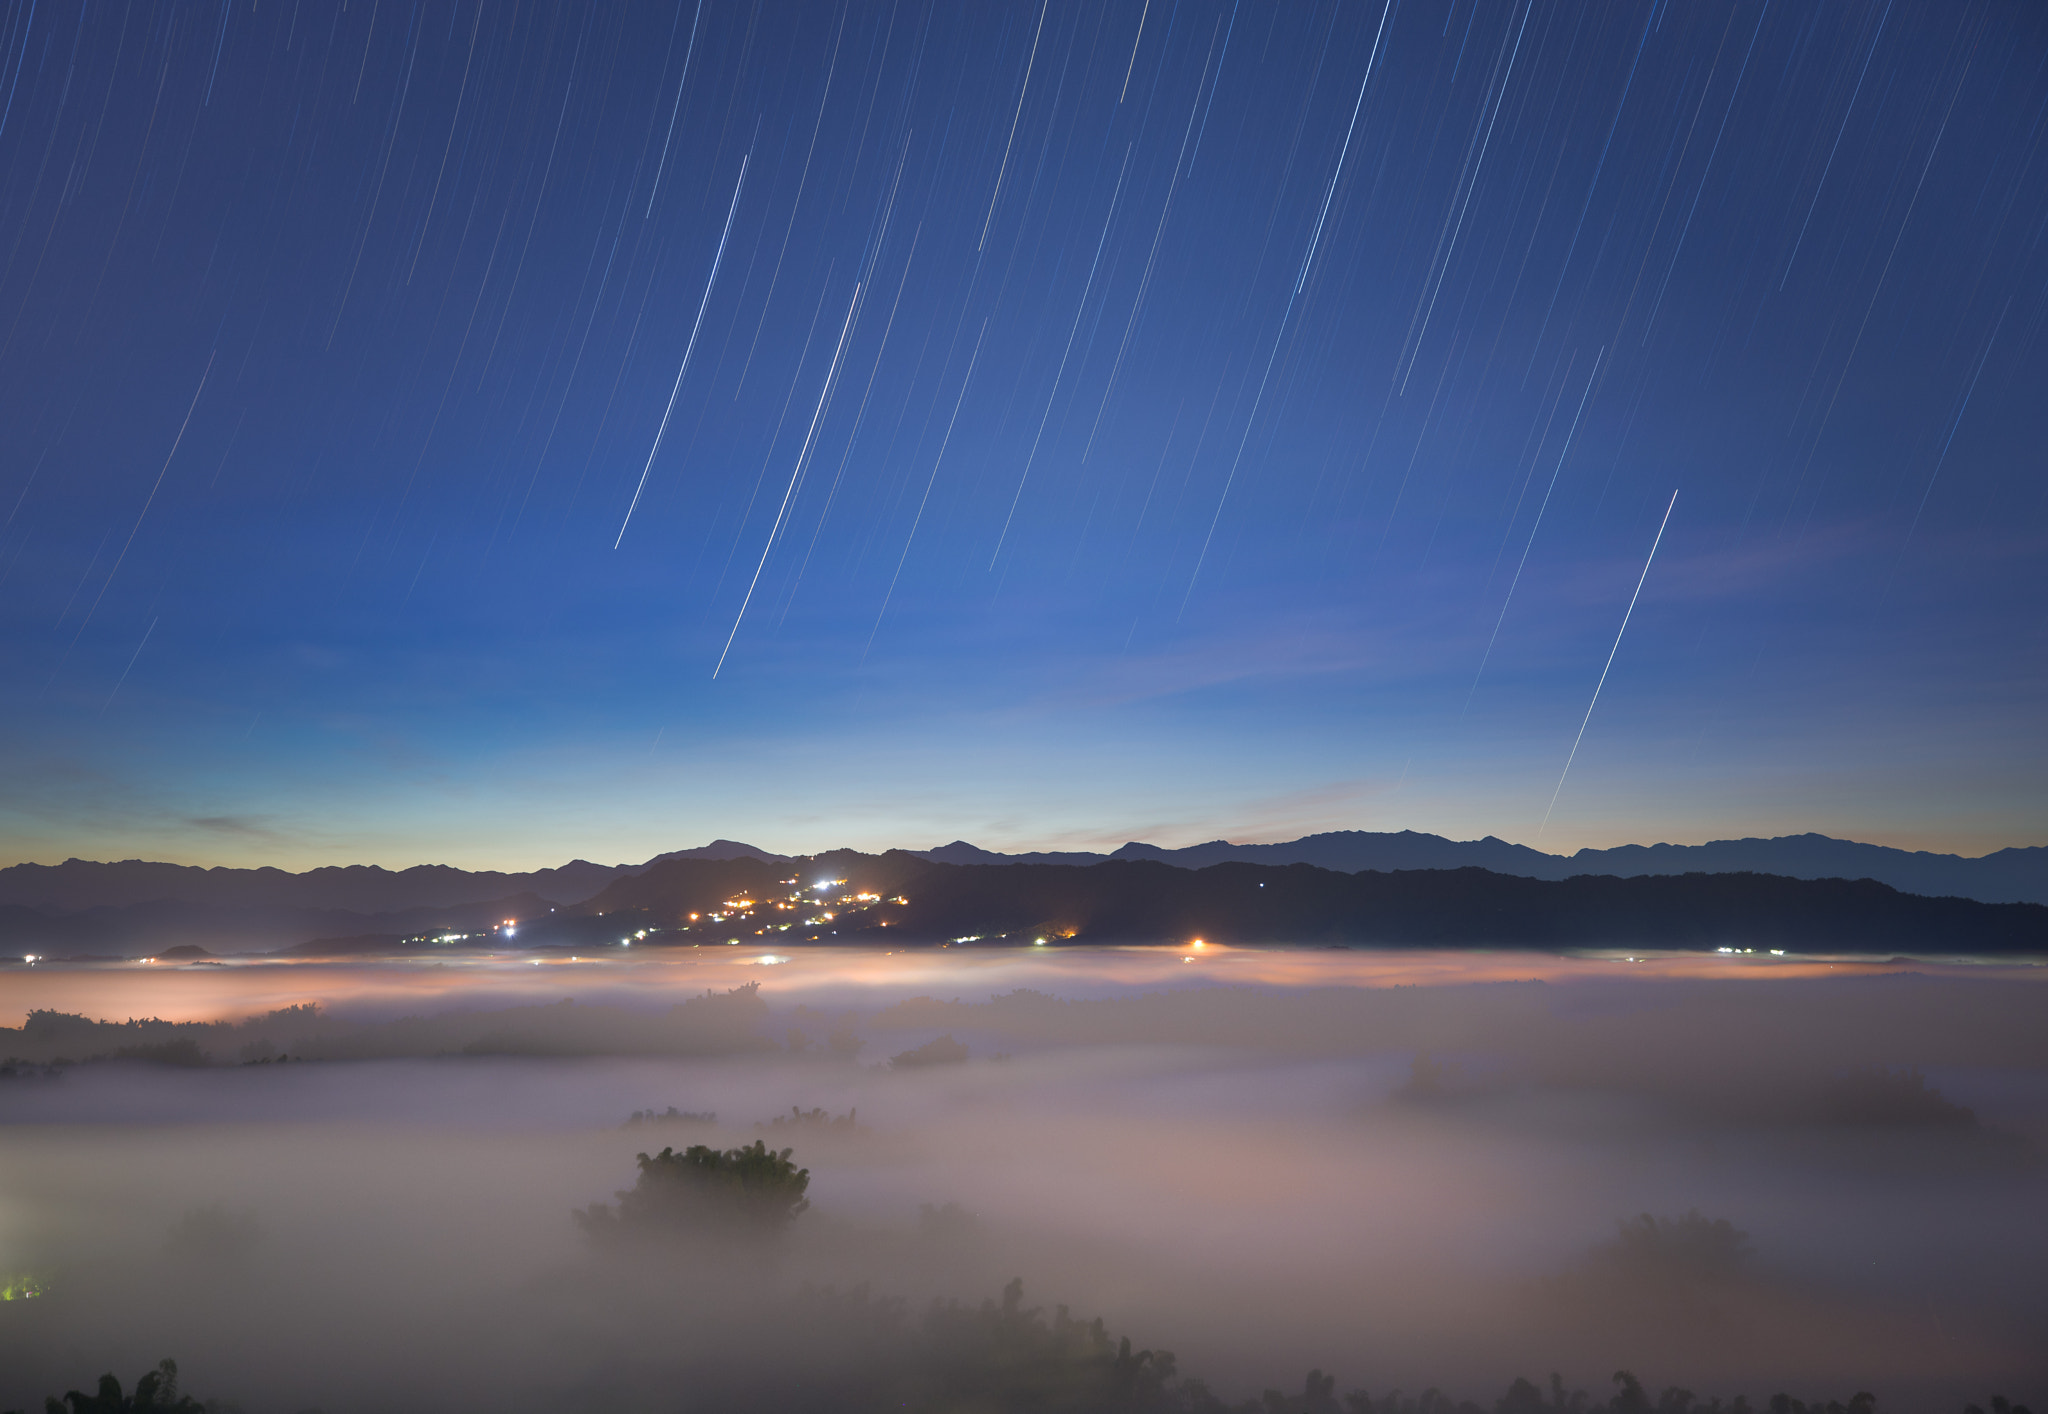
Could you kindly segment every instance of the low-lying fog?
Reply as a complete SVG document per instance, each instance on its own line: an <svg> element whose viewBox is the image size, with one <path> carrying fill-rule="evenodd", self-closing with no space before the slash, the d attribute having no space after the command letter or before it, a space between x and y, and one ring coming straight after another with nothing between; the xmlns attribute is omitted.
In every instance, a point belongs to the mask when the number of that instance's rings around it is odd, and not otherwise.
<svg viewBox="0 0 2048 1414"><path fill-rule="evenodd" d="M678 992L640 974L214 968L148 976L133 968L7 974L14 1027L30 1008L215 1020L319 1000L325 1019L221 1030L210 1065L27 1064L0 1078L0 1284L41 1294L0 1303L0 1409L176 1357L186 1389L263 1414L356 1410L742 1407L744 1381L874 1359L892 1300L981 1302L1021 1276L1026 1306L1064 1304L1144 1347L1165 1348L1230 1401L1330 1370L1338 1391L1440 1388L1490 1406L1516 1374L1609 1394L1615 1369L1706 1395L1879 1396L1879 1410L1956 1410L1997 1390L2038 1407L2048 1392L2048 989L2024 970L1590 963L1538 958L1260 954L1181 965L1176 954L821 956L784 966L675 968L666 986L718 992L752 978L761 993L727 1004L716 1054L662 1054ZM762 1139L809 1168L811 1206L778 1238L607 1253L588 1244L573 1212L633 1186L636 1152Z"/></svg>

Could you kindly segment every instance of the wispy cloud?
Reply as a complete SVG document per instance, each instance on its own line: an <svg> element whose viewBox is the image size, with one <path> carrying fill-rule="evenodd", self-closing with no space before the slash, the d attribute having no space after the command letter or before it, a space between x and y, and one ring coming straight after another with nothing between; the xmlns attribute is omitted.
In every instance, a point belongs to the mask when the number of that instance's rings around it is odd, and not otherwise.
<svg viewBox="0 0 2048 1414"><path fill-rule="evenodd" d="M243 837L281 838L283 834L271 821L271 817L242 815L183 816L182 823L192 828L213 833Z"/></svg>

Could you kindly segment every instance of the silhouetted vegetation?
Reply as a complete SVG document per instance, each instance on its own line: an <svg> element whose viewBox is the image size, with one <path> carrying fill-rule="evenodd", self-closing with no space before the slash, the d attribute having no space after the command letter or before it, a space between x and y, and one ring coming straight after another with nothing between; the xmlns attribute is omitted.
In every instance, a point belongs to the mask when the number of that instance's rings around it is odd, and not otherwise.
<svg viewBox="0 0 2048 1414"><path fill-rule="evenodd" d="M660 1011L566 1001L485 1011L454 1010L435 1016L409 1016L371 1024L344 1022L307 1003L234 1022L171 1022L154 1018L107 1021L51 1010L30 1011L21 1029L0 1028L0 1051L15 1068L56 1063L117 1060L181 1066L291 1060L347 1060L456 1054L545 1056L622 1055L725 1055L774 1050L765 1033L769 1009L755 982L722 991L707 991Z"/></svg>
<svg viewBox="0 0 2048 1414"><path fill-rule="evenodd" d="M1655 1217L1647 1212L1619 1223L1616 1240L1599 1251L1600 1258L1632 1273L1663 1276L1726 1277L1739 1271L1749 1256L1749 1237L1725 1219L1707 1219L1695 1209L1678 1218Z"/></svg>
<svg viewBox="0 0 2048 1414"><path fill-rule="evenodd" d="M668 1147L656 1155L638 1154L639 1177L633 1189L616 1192L617 1205L598 1203L575 1214L588 1238L601 1246L628 1246L651 1239L689 1234L767 1236L778 1233L808 1208L809 1171L791 1162L792 1149L771 1150L759 1139L751 1145L722 1151L701 1144L679 1153Z"/></svg>
<svg viewBox="0 0 2048 1414"><path fill-rule="evenodd" d="M975 1305L935 1301L914 1321L900 1300L875 1296L865 1288L806 1290L795 1298L790 1314L799 1325L822 1324L849 1333L868 1359L840 1371L766 1365L741 1388L725 1387L715 1374L680 1389L680 1407L846 1414L941 1414L968 1409L983 1414L1877 1414L1877 1396L1861 1389L1847 1399L1805 1400L1780 1391L1758 1408L1746 1397L1702 1399L1683 1387L1668 1386L1656 1395L1629 1369L1614 1372L1610 1397L1598 1400L1552 1372L1544 1388L1519 1376L1490 1408L1431 1387L1411 1396L1398 1388L1379 1395L1357 1388L1339 1396L1337 1375L1312 1368L1297 1391L1265 1390L1259 1397L1227 1402L1199 1378L1183 1374L1171 1351L1134 1348L1130 1338L1113 1336L1100 1318L1080 1319L1059 1305L1048 1318L1043 1308L1025 1306L1022 1279L1013 1279L998 1297ZM166 1359L124 1395L117 1377L104 1374L93 1394L76 1390L45 1400L45 1414L206 1414L214 1408L178 1391L176 1362ZM1995 1395L1988 1400L1990 1414L2031 1414L2027 1407ZM1972 1402L1960 1414L1987 1414Z"/></svg>
<svg viewBox="0 0 2048 1414"><path fill-rule="evenodd" d="M94 1393L88 1394L75 1389L67 1392L61 1399L53 1396L45 1401L46 1414L205 1414L206 1406L190 1396L180 1394L177 1383L177 1367L174 1361L166 1358L153 1370L142 1375L136 1382L132 1394L124 1394L119 1380L111 1372L102 1376Z"/></svg>
<svg viewBox="0 0 2048 1414"><path fill-rule="evenodd" d="M100 1060L117 1060L181 1066L205 1065L231 1055L241 1060L276 1056L287 1047L295 1052L349 1029L311 1004L299 1004L238 1021L172 1022L154 1018L133 1018L116 1022L46 1009L30 1010L19 1030L0 1030L0 1043L11 1057L6 1066L22 1074L23 1068Z"/></svg>
<svg viewBox="0 0 2048 1414"><path fill-rule="evenodd" d="M1875 1405L1875 1396L1867 1391L1859 1391L1845 1404L1840 1401L1828 1401L1823 1405L1819 1400L1809 1404L1782 1393L1773 1396L1769 1403L1770 1414L1870 1414Z"/></svg>
<svg viewBox="0 0 2048 1414"><path fill-rule="evenodd" d="M186 1068L203 1067L209 1063L209 1058L191 1038L181 1038L159 1044L125 1047L115 1050L110 1058L114 1060Z"/></svg>
<svg viewBox="0 0 2048 1414"><path fill-rule="evenodd" d="M1671 1385L1653 1397L1633 1371L1619 1370L1611 1377L1616 1392L1605 1401L1596 1401L1584 1390L1567 1390L1563 1378L1552 1372L1545 1390L1525 1378L1517 1378L1493 1407L1492 1414L1755 1414L1746 1396L1739 1395L1725 1405L1720 1397L1702 1401L1692 1391ZM1342 1414L1484 1414L1479 1405L1455 1400L1432 1388L1415 1397L1404 1397L1398 1390L1376 1400L1363 1391L1350 1392L1342 1399ZM1807 1403L1780 1392L1767 1405L1772 1414L1874 1414L1876 1396L1861 1390L1849 1399ZM1321 1377L1322 1402L1317 1399L1319 1371L1310 1373L1308 1395L1285 1400L1268 1391L1262 1409L1268 1414L1338 1414L1339 1404L1328 1396L1330 1377Z"/></svg>
<svg viewBox="0 0 2048 1414"><path fill-rule="evenodd" d="M680 1111L676 1106L669 1106L665 1111L639 1110L633 1111L623 1127L633 1128L651 1125L712 1125L716 1123L716 1112L696 1112Z"/></svg>
<svg viewBox="0 0 2048 1414"><path fill-rule="evenodd" d="M23 1080L52 1080L61 1076L66 1064L62 1062L40 1063L10 1057L0 1064L0 1081Z"/></svg>
<svg viewBox="0 0 2048 1414"><path fill-rule="evenodd" d="M2003 1396L1993 1395L1989 1400L1991 1414L2032 1414L2025 1405L2014 1405ZM1975 1404L1965 1406L1964 1414L1984 1414L1984 1410ZM1790 1414L1803 1414L1796 1407ZM1774 1403L1773 1414L1778 1414ZM1834 1414L1831 1407L1827 1414Z"/></svg>
<svg viewBox="0 0 2048 1414"><path fill-rule="evenodd" d="M870 1130L857 1121L857 1108L853 1108L843 1115L834 1115L821 1107L805 1110L793 1105L790 1114L775 1116L765 1124L756 1127L773 1132L779 1130L791 1132L822 1133L843 1135L866 1134Z"/></svg>
<svg viewBox="0 0 2048 1414"><path fill-rule="evenodd" d="M969 1048L948 1033L916 1048L900 1053L889 1060L889 1067L895 1070L917 1069L963 1062L969 1058Z"/></svg>
<svg viewBox="0 0 2048 1414"><path fill-rule="evenodd" d="M1018 1278L1007 1285L1000 1298L969 1309L956 1303L934 1304L925 1315L919 1335L924 1358L911 1378L906 1404L913 1408L1072 1411L1171 1410L1209 1411L1225 1408L1199 1380L1182 1380L1171 1352L1133 1349L1130 1340L1111 1337L1100 1318L1082 1321L1060 1305L1049 1321L1040 1308L1023 1307L1023 1282Z"/></svg>

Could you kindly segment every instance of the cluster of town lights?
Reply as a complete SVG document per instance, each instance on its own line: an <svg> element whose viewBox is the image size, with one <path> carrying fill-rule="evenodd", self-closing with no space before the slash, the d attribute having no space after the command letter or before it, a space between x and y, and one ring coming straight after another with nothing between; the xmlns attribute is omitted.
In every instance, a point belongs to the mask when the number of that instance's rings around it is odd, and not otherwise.
<svg viewBox="0 0 2048 1414"><path fill-rule="evenodd" d="M795 927L821 927L840 920L847 911L863 911L884 902L902 906L911 902L902 894L887 898L875 892L859 891L831 897L828 891L847 882L845 878L821 880L803 887L796 878L782 881L794 890L782 898L766 901L739 894L723 901L710 914L689 913L684 927L704 921L719 924L756 919L756 909L770 908L779 913L793 915L788 922L762 920L763 926L754 930L757 937L772 932L786 932ZM896 920L876 919L877 926L888 927ZM734 945L740 940L728 939Z"/></svg>

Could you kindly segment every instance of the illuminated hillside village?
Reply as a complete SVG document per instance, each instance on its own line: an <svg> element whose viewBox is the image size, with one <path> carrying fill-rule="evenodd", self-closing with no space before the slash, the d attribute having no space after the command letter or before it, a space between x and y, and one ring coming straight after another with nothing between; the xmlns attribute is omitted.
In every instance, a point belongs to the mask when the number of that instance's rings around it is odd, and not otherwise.
<svg viewBox="0 0 2048 1414"><path fill-rule="evenodd" d="M903 895L884 896L870 891L844 891L847 878L826 879L804 886L799 876L780 881L790 892L778 897L733 894L709 912L693 911L671 927L640 926L615 938L594 939L599 943L627 947L660 934L668 944L718 942L736 946L752 940L817 941L836 934L835 922L862 929L900 924L900 912L892 918L886 910L905 908L911 900ZM406 945L451 945L513 939L540 920L505 919L483 933L445 932L404 939ZM967 936L954 942L980 941Z"/></svg>
<svg viewBox="0 0 2048 1414"><path fill-rule="evenodd" d="M782 881L792 892L770 901L739 895L724 900L719 911L701 914L692 911L678 931L687 933L695 931L725 932L757 922L750 936L765 937L804 929L804 940L815 941L836 931L828 925L841 921L885 928L901 920L887 916L886 907L906 907L911 900L901 894L886 898L874 892L833 892L849 883L845 878L823 880L804 888L797 877ZM724 941L736 945L743 940L732 936Z"/></svg>

